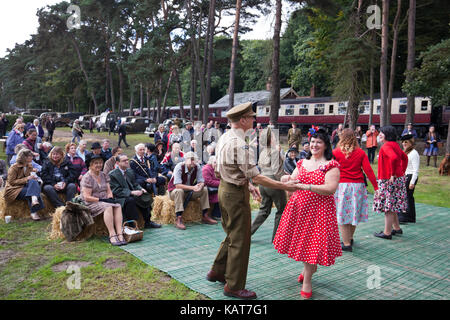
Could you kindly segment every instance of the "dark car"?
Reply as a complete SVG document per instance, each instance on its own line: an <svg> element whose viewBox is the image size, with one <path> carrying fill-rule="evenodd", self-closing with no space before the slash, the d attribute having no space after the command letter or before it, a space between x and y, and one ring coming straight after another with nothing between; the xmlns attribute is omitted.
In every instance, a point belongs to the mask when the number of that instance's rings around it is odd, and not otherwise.
<svg viewBox="0 0 450 320"><path fill-rule="evenodd" d="M121 123L126 126L126 131L132 133L139 133L144 132L151 121L150 119L141 117L131 117L131 119L127 119L130 117L127 117L126 121Z"/></svg>

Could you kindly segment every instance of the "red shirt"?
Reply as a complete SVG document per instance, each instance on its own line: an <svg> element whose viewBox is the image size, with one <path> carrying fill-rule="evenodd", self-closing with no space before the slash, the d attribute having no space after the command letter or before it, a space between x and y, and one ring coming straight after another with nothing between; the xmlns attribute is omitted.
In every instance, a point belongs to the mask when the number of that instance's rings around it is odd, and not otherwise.
<svg viewBox="0 0 450 320"><path fill-rule="evenodd" d="M393 141L386 141L380 149L378 161L378 179L390 179L391 176L400 177L404 175L407 167L408 162L408 158L406 154L401 150L397 142Z"/></svg>
<svg viewBox="0 0 450 320"><path fill-rule="evenodd" d="M344 154L339 148L333 149L333 154L340 165L340 183L364 183L363 171L367 176L373 186L375 190L378 190L378 186L375 175L369 162L368 158L366 153L359 147L353 151L347 159Z"/></svg>

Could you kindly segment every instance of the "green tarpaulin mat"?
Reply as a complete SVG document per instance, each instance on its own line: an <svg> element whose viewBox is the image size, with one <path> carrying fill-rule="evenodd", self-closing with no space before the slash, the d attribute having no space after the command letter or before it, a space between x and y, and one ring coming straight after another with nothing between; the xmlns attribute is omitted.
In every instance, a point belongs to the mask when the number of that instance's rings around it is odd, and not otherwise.
<svg viewBox="0 0 450 320"><path fill-rule="evenodd" d="M343 256L337 258L335 265L328 267L319 266L313 277L313 299L322 300L347 299L354 300L358 299L397 300L409 299L420 300L450 299L450 208L436 207L416 203L417 223L402 225L403 235L393 236L393 240L385 240L374 237L373 233L384 229L384 216L373 212L369 208L369 221L358 226L354 238L353 252L343 252ZM161 228L145 230L144 240L121 247L147 264L156 267L193 290L216 300L233 299L223 295L223 286L220 282L211 283L204 278L210 269L220 244L225 235L221 225L209 225L194 223L186 224L187 230L178 230L172 225L165 225ZM274 211L252 238L246 289L256 291L259 300L299 300L301 287L296 279L303 269L303 264L277 253L271 242L274 216ZM251 213L254 219L257 210ZM371 196L368 207L371 208Z"/></svg>

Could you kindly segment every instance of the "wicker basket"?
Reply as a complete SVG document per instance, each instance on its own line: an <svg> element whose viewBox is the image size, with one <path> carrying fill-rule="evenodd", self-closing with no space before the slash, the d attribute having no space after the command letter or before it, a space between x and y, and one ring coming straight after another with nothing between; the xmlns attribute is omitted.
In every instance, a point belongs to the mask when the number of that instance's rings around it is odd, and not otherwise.
<svg viewBox="0 0 450 320"><path fill-rule="evenodd" d="M144 232L138 229L138 225L136 220L130 220L123 223L123 234L124 238L127 242L128 243L139 241L143 239L143 236ZM136 233L131 234L127 234L125 230L125 228L126 228L135 232ZM131 227L130 224L134 224L134 227Z"/></svg>

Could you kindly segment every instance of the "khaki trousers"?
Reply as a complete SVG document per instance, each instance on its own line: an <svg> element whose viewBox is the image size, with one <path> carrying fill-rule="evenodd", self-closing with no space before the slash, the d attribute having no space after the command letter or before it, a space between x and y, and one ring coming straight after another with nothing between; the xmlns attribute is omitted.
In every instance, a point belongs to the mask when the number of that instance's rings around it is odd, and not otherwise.
<svg viewBox="0 0 450 320"><path fill-rule="evenodd" d="M284 190L273 189L260 185L259 188L262 199L262 201L257 215L251 226L251 234L254 234L258 229L265 221L271 213L273 204L274 202L277 209L275 216L273 233L272 238L272 243L275 236L278 228L281 217L287 203L286 194ZM277 179L273 176L267 176L272 179Z"/></svg>
<svg viewBox="0 0 450 320"><path fill-rule="evenodd" d="M175 203L175 212L181 212L185 210L183 206L184 201L186 196L189 191L187 191L180 189L175 189L168 193L170 194L169 195L170 199L174 201ZM210 208L207 187L204 187L201 191L197 192L193 192L192 197L192 199L195 199L200 198L200 202L201 210L209 209Z"/></svg>
<svg viewBox="0 0 450 320"><path fill-rule="evenodd" d="M222 224L226 237L221 244L213 264L212 268L218 275L224 275L229 289L233 290L241 290L245 288L249 260L251 237L251 211L249 199L250 195L247 183L243 186L238 186L228 183L221 179L218 192L219 202L222 215Z"/></svg>

